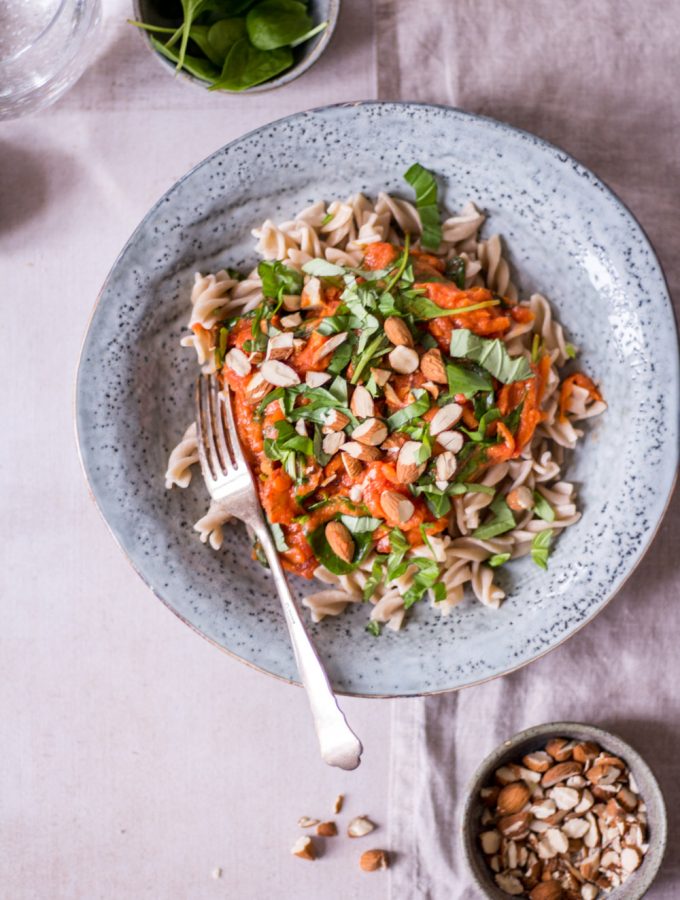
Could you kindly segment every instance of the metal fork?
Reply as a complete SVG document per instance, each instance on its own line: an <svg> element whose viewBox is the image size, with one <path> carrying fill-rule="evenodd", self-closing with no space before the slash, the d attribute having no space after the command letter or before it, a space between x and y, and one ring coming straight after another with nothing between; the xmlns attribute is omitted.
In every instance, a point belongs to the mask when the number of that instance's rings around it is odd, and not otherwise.
<svg viewBox="0 0 680 900"><path fill-rule="evenodd" d="M205 375L198 379L196 391L196 412L199 456L204 479L211 497L224 503L230 514L249 525L253 530L266 556L280 598L300 677L308 696L323 759L327 764L350 770L358 766L363 748L360 741L350 728L331 688L328 677L308 634L293 599L272 538L262 513L253 476L243 454L235 424L229 388L221 392L216 375Z"/></svg>

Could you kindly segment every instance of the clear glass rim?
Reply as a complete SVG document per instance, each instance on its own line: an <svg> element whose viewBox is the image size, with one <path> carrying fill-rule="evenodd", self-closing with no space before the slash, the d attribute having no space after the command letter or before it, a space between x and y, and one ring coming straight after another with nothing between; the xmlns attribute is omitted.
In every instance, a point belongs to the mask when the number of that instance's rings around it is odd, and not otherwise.
<svg viewBox="0 0 680 900"><path fill-rule="evenodd" d="M47 34L52 28L66 6L67 0L61 0L50 20L35 37L12 56L8 57L6 61L9 62L14 61L19 58L25 53L34 48Z"/></svg>

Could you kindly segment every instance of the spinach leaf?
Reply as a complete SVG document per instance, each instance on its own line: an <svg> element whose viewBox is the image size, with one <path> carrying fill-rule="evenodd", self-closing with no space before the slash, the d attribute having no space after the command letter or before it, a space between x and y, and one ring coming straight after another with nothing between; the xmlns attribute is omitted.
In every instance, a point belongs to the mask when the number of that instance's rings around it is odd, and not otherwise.
<svg viewBox="0 0 680 900"><path fill-rule="evenodd" d="M486 562L490 567L495 568L501 566L509 560L511 556L511 552L506 552L504 553L496 554L490 557Z"/></svg>
<svg viewBox="0 0 680 900"><path fill-rule="evenodd" d="M480 337L467 329L457 329L452 332L450 347L450 353L452 357L470 359L482 366L501 382L506 384L535 377L526 359L522 356L514 358L510 357L503 341L499 339L491 339Z"/></svg>
<svg viewBox="0 0 680 900"><path fill-rule="evenodd" d="M463 290L465 287L465 274L466 268L465 259L457 255L447 262L446 267L446 274L456 285L459 289Z"/></svg>
<svg viewBox="0 0 680 900"><path fill-rule="evenodd" d="M185 54L182 61L182 66L187 72L200 79L211 82L219 76L219 70L216 68L207 60ZM178 53L151 36L150 40L153 47L164 56L174 62L178 63L180 58Z"/></svg>
<svg viewBox="0 0 680 900"><path fill-rule="evenodd" d="M264 51L274 50L291 44L311 31L314 25L305 5L297 0L263 0L248 12L246 19L247 34L253 46Z"/></svg>
<svg viewBox="0 0 680 900"><path fill-rule="evenodd" d="M341 276L345 274L345 269L340 266L319 258L315 258L302 265L302 270L307 274L318 277L330 277Z"/></svg>
<svg viewBox="0 0 680 900"><path fill-rule="evenodd" d="M399 528L393 528L390 534L390 545L392 549L386 561L386 580L390 581L403 575L408 567L408 563L403 562L405 554L410 550L410 544Z"/></svg>
<svg viewBox="0 0 680 900"><path fill-rule="evenodd" d="M429 410L430 406L430 396L426 390L422 389L416 389L412 392L416 398L415 402L397 411L387 418L387 422L390 432L394 431L413 419L421 416Z"/></svg>
<svg viewBox="0 0 680 900"><path fill-rule="evenodd" d="M476 431L470 431L463 426L459 426L461 431L467 434L471 440L478 443L486 440L486 431L489 425L494 421L502 417L499 408L493 408L484 413L480 419L478 427Z"/></svg>
<svg viewBox="0 0 680 900"><path fill-rule="evenodd" d="M445 488L440 488L432 481L419 484L413 484L410 488L412 493L416 496L424 496L428 507L432 514L438 518L447 514L451 508L450 496L461 495L469 493L481 493L494 494L496 489L490 486L473 483L463 483L459 482L451 483Z"/></svg>
<svg viewBox="0 0 680 900"><path fill-rule="evenodd" d="M513 529L516 523L512 512L508 506L506 501L503 496L498 496L491 504L489 508L494 515L492 520L480 526L472 532L472 536L479 539L486 540L504 533Z"/></svg>
<svg viewBox="0 0 680 900"><path fill-rule="evenodd" d="M338 575L348 574L357 568L370 552L373 544L370 532L364 532L354 535L355 552L352 562L348 563L343 560L333 552L325 536L325 524L322 524L306 536L309 544L316 559L332 573Z"/></svg>
<svg viewBox="0 0 680 900"><path fill-rule="evenodd" d="M551 505L543 495L538 491L534 491L534 499L535 503L534 510L535 514L547 522L554 522L556 516L555 511Z"/></svg>
<svg viewBox="0 0 680 900"><path fill-rule="evenodd" d="M193 24L190 30L190 39L207 58L212 63L217 67L221 69L224 61L224 55L221 56L214 51L208 39L208 34L210 27L206 25L201 25Z"/></svg>
<svg viewBox="0 0 680 900"><path fill-rule="evenodd" d="M277 431L277 438L265 438L264 445L265 454L269 459L283 461L288 453L292 451L308 456L312 456L314 451L313 442L309 437L299 434L291 424L285 420L279 420L274 424Z"/></svg>
<svg viewBox="0 0 680 900"><path fill-rule="evenodd" d="M231 48L237 41L245 37L246 33L245 20L241 18L226 18L218 21L209 27L207 41L211 53L204 49L204 53L221 67L222 67ZM214 55L215 59L210 55Z"/></svg>
<svg viewBox="0 0 680 900"><path fill-rule="evenodd" d="M303 286L303 279L299 272L288 267L278 260L263 260L258 265L258 274L262 281L262 289L264 296L278 300L284 294L300 294Z"/></svg>
<svg viewBox="0 0 680 900"><path fill-rule="evenodd" d="M376 357L381 356L388 352L389 348L387 341L382 331L368 344L357 360L350 380L352 384L357 384L364 370Z"/></svg>
<svg viewBox="0 0 680 900"><path fill-rule="evenodd" d="M531 557L535 564L544 569L548 568L547 562L550 552L550 547L554 533L552 529L548 529L537 533L532 541L531 548Z"/></svg>
<svg viewBox="0 0 680 900"><path fill-rule="evenodd" d="M326 466L332 457L332 455L327 453L323 450L323 438L324 436L318 423L314 428L313 447L313 455L317 462L322 466Z"/></svg>
<svg viewBox="0 0 680 900"><path fill-rule="evenodd" d="M329 374L338 375L346 369L353 355L356 342L356 338L354 334L349 334L347 340L336 349L326 370Z"/></svg>
<svg viewBox="0 0 680 900"><path fill-rule="evenodd" d="M442 233L439 213L437 205L437 186L434 176L418 163L414 163L404 175L405 180L414 188L416 195L416 204L422 227L421 243L424 248L435 251L439 248L442 238Z"/></svg>
<svg viewBox="0 0 680 900"><path fill-rule="evenodd" d="M449 391L451 395L463 394L468 400L480 391L489 391L493 390L493 384L488 374L476 366L465 366L453 363L447 363L446 369Z"/></svg>
<svg viewBox="0 0 680 900"><path fill-rule="evenodd" d="M178 71L184 67L187 71L191 71L185 64L186 52L192 26L197 17L205 10L213 5L214 0L181 0L181 3L184 16L181 28L181 35L180 46L177 56L177 65L176 67ZM168 44L172 44L172 40Z"/></svg>
<svg viewBox="0 0 680 900"><path fill-rule="evenodd" d="M293 54L289 47L282 47L272 51L261 50L253 46L247 38L242 38L233 44L225 61L221 75L208 90L217 90L240 91L269 80L290 67L293 63Z"/></svg>
<svg viewBox="0 0 680 900"><path fill-rule="evenodd" d="M328 27L328 21L324 21L311 29L294 40L290 42L290 46L294 48L309 40Z"/></svg>

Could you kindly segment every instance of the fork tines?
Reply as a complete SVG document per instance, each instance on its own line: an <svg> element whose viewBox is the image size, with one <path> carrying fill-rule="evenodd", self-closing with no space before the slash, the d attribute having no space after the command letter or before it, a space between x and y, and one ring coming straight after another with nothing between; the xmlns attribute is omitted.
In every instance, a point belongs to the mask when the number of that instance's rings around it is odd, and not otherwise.
<svg viewBox="0 0 680 900"><path fill-rule="evenodd" d="M222 393L216 374L203 375L198 379L196 389L196 412L199 454L205 477L216 480L229 474L230 470L238 468L243 459L234 422L230 396L228 388Z"/></svg>

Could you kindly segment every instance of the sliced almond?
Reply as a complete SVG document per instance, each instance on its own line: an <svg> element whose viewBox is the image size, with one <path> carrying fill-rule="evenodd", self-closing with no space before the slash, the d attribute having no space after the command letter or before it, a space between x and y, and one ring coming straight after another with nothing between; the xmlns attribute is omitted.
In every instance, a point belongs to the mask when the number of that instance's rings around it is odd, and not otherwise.
<svg viewBox="0 0 680 900"><path fill-rule="evenodd" d="M596 885L592 884L584 884L581 889L581 896L582 900L596 900L599 893L599 889Z"/></svg>
<svg viewBox="0 0 680 900"><path fill-rule="evenodd" d="M427 382L423 382L422 386L435 400L438 398L440 391L439 387L435 383L430 381L425 381Z"/></svg>
<svg viewBox="0 0 680 900"><path fill-rule="evenodd" d="M331 375L325 372L308 371L305 376L305 383L310 387L314 388L319 387L326 383L331 379Z"/></svg>
<svg viewBox="0 0 680 900"><path fill-rule="evenodd" d="M393 370L400 374L411 374L418 369L419 361L418 354L414 348L401 345L396 347L388 354L388 359Z"/></svg>
<svg viewBox="0 0 680 900"><path fill-rule="evenodd" d="M524 888L521 881L514 875L507 872L495 874L494 879L499 888L508 895L515 896L521 896L524 892Z"/></svg>
<svg viewBox="0 0 680 900"><path fill-rule="evenodd" d="M361 869L364 871L370 872L387 869L389 864L387 853L381 849L373 849L364 852L361 856L359 862Z"/></svg>
<svg viewBox="0 0 680 900"><path fill-rule="evenodd" d="M595 743L586 741L577 743L573 750L573 758L577 761L583 763L595 760L601 752L601 748Z"/></svg>
<svg viewBox="0 0 680 900"><path fill-rule="evenodd" d="M266 358L274 360L284 360L293 354L293 346L294 336L292 332L283 332L270 338L267 345L267 349Z"/></svg>
<svg viewBox="0 0 680 900"><path fill-rule="evenodd" d="M333 806L333 813L337 815L341 812L343 807L344 801L344 794L338 794L335 799Z"/></svg>
<svg viewBox="0 0 680 900"><path fill-rule="evenodd" d="M353 430L352 435L353 439L367 445L374 446L378 446L384 441L388 434L387 427L382 421L374 418L368 418Z"/></svg>
<svg viewBox="0 0 680 900"><path fill-rule="evenodd" d="M583 814L592 808L594 804L594 799L590 791L586 789L582 792L580 803L574 808L574 813L581 815Z"/></svg>
<svg viewBox="0 0 680 900"><path fill-rule="evenodd" d="M597 763L586 772L586 776L590 782L596 785L610 785L618 780L623 769L616 766L605 763Z"/></svg>
<svg viewBox="0 0 680 900"><path fill-rule="evenodd" d="M361 461L346 453L341 453L342 461L346 472L351 478L355 478L361 475L363 468Z"/></svg>
<svg viewBox="0 0 680 900"><path fill-rule="evenodd" d="M420 369L426 379L438 384L447 384L448 381L444 364L441 353L438 349L432 348L425 353L420 361Z"/></svg>
<svg viewBox="0 0 680 900"><path fill-rule="evenodd" d="M301 307L301 295L290 294L292 295L283 295L282 300L282 304L284 308L288 311L298 311Z"/></svg>
<svg viewBox="0 0 680 900"><path fill-rule="evenodd" d="M376 461L382 457L382 452L379 448L363 444L357 441L349 441L344 444L342 448L343 454L348 454L356 459L366 462Z"/></svg>
<svg viewBox="0 0 680 900"><path fill-rule="evenodd" d="M343 413L336 409L329 409L324 418L324 424L322 428L323 433L327 434L331 432L343 430L349 423L349 418Z"/></svg>
<svg viewBox="0 0 680 900"><path fill-rule="evenodd" d="M397 481L402 484L409 484L415 482L425 469L425 463L418 462L418 455L422 448L422 443L415 441L406 441L400 448L397 459L396 473Z"/></svg>
<svg viewBox="0 0 680 900"><path fill-rule="evenodd" d="M541 781L542 787L551 787L559 782L564 781L570 776L580 774L582 769L581 764L573 761L560 763L552 767L543 774Z"/></svg>
<svg viewBox="0 0 680 900"><path fill-rule="evenodd" d="M460 432L447 430L442 432L437 435L437 442L444 450L448 450L454 453L458 453L462 448L464 440L463 436Z"/></svg>
<svg viewBox="0 0 680 900"><path fill-rule="evenodd" d="M334 431L325 435L322 442L322 446L323 452L330 455L334 455L342 446L346 442L346 437L343 431Z"/></svg>
<svg viewBox="0 0 680 900"><path fill-rule="evenodd" d="M561 884L557 881L552 879L542 882L534 887L529 894L530 900L562 900L564 892Z"/></svg>
<svg viewBox="0 0 680 900"><path fill-rule="evenodd" d="M484 853L488 855L492 855L498 852L501 846L501 835L499 831L495 829L483 832L480 835L480 842Z"/></svg>
<svg viewBox="0 0 680 900"><path fill-rule="evenodd" d="M499 784L504 785L516 781L521 780L522 774L521 767L513 763L503 766L496 770L495 777Z"/></svg>
<svg viewBox="0 0 680 900"><path fill-rule="evenodd" d="M297 312L287 315L281 317L280 321L281 325L285 328L295 328L302 324L302 317L299 312Z"/></svg>
<svg viewBox="0 0 680 900"><path fill-rule="evenodd" d="M312 861L316 859L316 850L313 842L311 838L303 835L297 839L291 850L292 854L300 858Z"/></svg>
<svg viewBox="0 0 680 900"><path fill-rule="evenodd" d="M546 819L552 816L557 810L556 804L553 799L546 798L533 803L530 810L535 817L540 820Z"/></svg>
<svg viewBox="0 0 680 900"><path fill-rule="evenodd" d="M249 374L251 370L251 364L246 354L240 348L234 347L229 350L225 356L225 365L236 374L243 377Z"/></svg>
<svg viewBox="0 0 680 900"><path fill-rule="evenodd" d="M329 545L335 554L346 563L351 563L354 555L355 549L354 541L347 527L339 521L330 521L325 528L325 535Z"/></svg>
<svg viewBox="0 0 680 900"><path fill-rule="evenodd" d="M349 499L354 503L360 503L363 497L363 486L355 484L350 488L349 495Z"/></svg>
<svg viewBox="0 0 680 900"><path fill-rule="evenodd" d="M403 319L391 316L384 320L384 326L385 334L392 344L399 346L414 347L413 338L409 329Z"/></svg>
<svg viewBox="0 0 680 900"><path fill-rule="evenodd" d="M312 827L318 824L320 820L304 816L299 818L298 823L298 827L305 828Z"/></svg>
<svg viewBox="0 0 680 900"><path fill-rule="evenodd" d="M414 504L407 498L395 491L385 491L380 498L380 505L387 518L390 522L394 522L400 525L404 525L413 516L415 509Z"/></svg>
<svg viewBox="0 0 680 900"><path fill-rule="evenodd" d="M463 409L458 403L450 403L438 409L430 422L430 432L433 436L437 436L442 432L450 430L462 417Z"/></svg>
<svg viewBox="0 0 680 900"><path fill-rule="evenodd" d="M445 451L437 456L435 464L435 475L437 482L443 482L445 486L454 475L457 469L457 463L456 456L450 451Z"/></svg>
<svg viewBox="0 0 680 900"><path fill-rule="evenodd" d="M251 378L248 383L246 389L246 397L251 402L256 402L263 399L272 389L272 385L269 381L265 379L261 372L257 371Z"/></svg>
<svg viewBox="0 0 680 900"><path fill-rule="evenodd" d="M379 368L371 368L370 371L376 384L380 387L384 387L391 377L392 373L388 370Z"/></svg>
<svg viewBox="0 0 680 900"><path fill-rule="evenodd" d="M310 277L303 288L301 296L301 308L306 309L316 307L322 305L323 299L321 283L319 279L315 277Z"/></svg>
<svg viewBox="0 0 680 900"><path fill-rule="evenodd" d="M623 808L629 812L633 811L637 808L638 802L638 798L636 794L627 787L623 787L616 796L616 798L623 807Z"/></svg>
<svg viewBox="0 0 680 900"><path fill-rule="evenodd" d="M588 812L585 817L589 825L589 829L583 838L584 843L588 848L592 849L599 845L600 841L600 834L595 817L592 812Z"/></svg>
<svg viewBox="0 0 680 900"><path fill-rule="evenodd" d="M567 811L572 809L577 806L581 798L579 791L573 788L557 785L550 792L550 796L555 802L558 809Z"/></svg>
<svg viewBox="0 0 680 900"><path fill-rule="evenodd" d="M508 815L520 812L530 799L531 792L528 786L523 782L517 781L503 787L498 797L497 806L498 812L502 815Z"/></svg>
<svg viewBox="0 0 680 900"><path fill-rule="evenodd" d="M329 821L329 822L318 823L316 830L317 835L324 837L331 837L337 835L337 827L335 822Z"/></svg>
<svg viewBox="0 0 680 900"><path fill-rule="evenodd" d="M552 758L544 751L537 751L524 756L523 761L524 765L531 770L541 773L545 772L553 765Z"/></svg>
<svg viewBox="0 0 680 900"><path fill-rule="evenodd" d="M375 830L375 824L365 816L359 816L352 819L348 824L347 833L350 838L357 838L365 836Z"/></svg>
<svg viewBox="0 0 680 900"><path fill-rule="evenodd" d="M570 742L564 738L554 738L549 740L545 749L556 761L565 761L568 757L564 757L565 750L568 746ZM569 753L572 751L565 751Z"/></svg>
<svg viewBox="0 0 680 900"><path fill-rule="evenodd" d="M491 807L495 806L501 787L495 786L481 788L480 795L482 802L486 807Z"/></svg>
<svg viewBox="0 0 680 900"><path fill-rule="evenodd" d="M350 404L351 411L359 418L369 418L374 416L375 407L373 398L367 389L362 385L357 385L353 392Z"/></svg>
<svg viewBox="0 0 680 900"><path fill-rule="evenodd" d="M314 356L315 363L317 363L322 359L334 352L347 338L347 333L338 333L329 338L317 351Z"/></svg>
<svg viewBox="0 0 680 900"><path fill-rule="evenodd" d="M285 363L278 360L269 359L263 362L260 369L260 373L266 381L276 386L283 387L291 387L300 383L300 379L296 371Z"/></svg>
<svg viewBox="0 0 680 900"><path fill-rule="evenodd" d="M588 831L590 827L589 823L585 819L575 818L564 822L561 827L563 832L571 839L582 839Z"/></svg>
<svg viewBox="0 0 680 900"><path fill-rule="evenodd" d="M520 840L527 836L531 820L531 814L528 812L521 812L516 814L503 817L498 821L498 827L505 838L513 840Z"/></svg>

